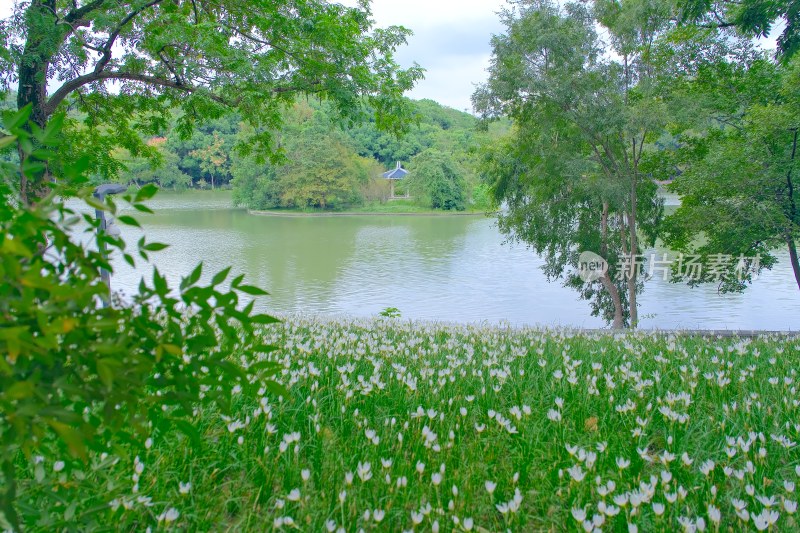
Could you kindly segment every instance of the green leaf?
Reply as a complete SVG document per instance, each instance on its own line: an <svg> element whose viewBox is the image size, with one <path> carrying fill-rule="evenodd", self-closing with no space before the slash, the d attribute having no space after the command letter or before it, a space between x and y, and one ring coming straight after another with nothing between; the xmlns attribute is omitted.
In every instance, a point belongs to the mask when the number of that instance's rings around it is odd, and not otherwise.
<svg viewBox="0 0 800 533"><path fill-rule="evenodd" d="M255 296L261 296L268 295L269 293L255 286L249 285L239 285L236 289L244 293Z"/></svg>
<svg viewBox="0 0 800 533"><path fill-rule="evenodd" d="M288 389L282 385L274 381L269 380L263 383L267 390L275 395L280 396L286 399L290 398L290 393Z"/></svg>
<svg viewBox="0 0 800 533"><path fill-rule="evenodd" d="M231 267L227 267L221 271L216 274L212 279L211 286L215 286L223 282L227 277L231 271Z"/></svg>
<svg viewBox="0 0 800 533"><path fill-rule="evenodd" d="M177 419L173 419L172 421L176 428L187 436L195 447L199 446L202 442L202 438L200 433L194 425L190 423L185 420Z"/></svg>
<svg viewBox="0 0 800 533"><path fill-rule="evenodd" d="M256 324L260 324L264 325L277 323L281 321L277 318L266 314L258 314L256 315L252 315L249 319L250 322Z"/></svg>
<svg viewBox="0 0 800 533"><path fill-rule="evenodd" d="M189 276L182 279L180 285L181 291L196 284L199 280L202 274L203 263L201 261L190 274Z"/></svg>
<svg viewBox="0 0 800 533"><path fill-rule="evenodd" d="M19 381L14 383L4 392L3 396L10 400L21 400L33 395L35 388L34 383L30 381Z"/></svg>
<svg viewBox="0 0 800 533"><path fill-rule="evenodd" d="M143 204L138 203L134 203L133 206L136 210L149 214L154 214L154 211L150 209L150 208Z"/></svg>
<svg viewBox="0 0 800 533"><path fill-rule="evenodd" d="M39 139L42 144L49 146L55 146L61 142L61 132L62 132L65 115L64 113L57 113L51 117L42 133L40 134Z"/></svg>
<svg viewBox="0 0 800 533"><path fill-rule="evenodd" d="M8 113L4 115L3 122L6 129L10 131L20 128L27 122L32 110L32 104L28 104L14 114Z"/></svg>
<svg viewBox="0 0 800 533"><path fill-rule="evenodd" d="M151 198L158 192L159 188L154 184L150 183L145 185L140 189L137 192L133 200L137 203Z"/></svg>
<svg viewBox="0 0 800 533"><path fill-rule="evenodd" d="M17 136L13 135L5 135L1 137L0 138L0 149L2 149L16 142L17 138Z"/></svg>
<svg viewBox="0 0 800 533"><path fill-rule="evenodd" d="M139 222L134 218L128 215L121 215L116 217L116 219L124 224L141 228L141 226Z"/></svg>
<svg viewBox="0 0 800 533"><path fill-rule="evenodd" d="M154 251L154 252L163 250L169 247L169 245L162 243L154 242L152 242L147 244L142 248L145 250L150 251Z"/></svg>
<svg viewBox="0 0 800 533"><path fill-rule="evenodd" d="M72 454L85 460L87 456L84 436L77 430L65 424L55 420L47 419L47 424L51 426L59 436L67 445Z"/></svg>
<svg viewBox="0 0 800 533"><path fill-rule="evenodd" d="M114 379L114 367L119 367L119 362L108 358L98 359L96 364L97 368L98 376L103 384L110 390L112 388Z"/></svg>

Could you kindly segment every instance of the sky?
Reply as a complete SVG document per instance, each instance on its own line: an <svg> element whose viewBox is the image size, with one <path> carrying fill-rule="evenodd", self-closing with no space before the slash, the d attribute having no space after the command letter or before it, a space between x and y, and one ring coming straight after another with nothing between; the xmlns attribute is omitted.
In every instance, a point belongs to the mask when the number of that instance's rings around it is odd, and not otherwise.
<svg viewBox="0 0 800 533"><path fill-rule="evenodd" d="M375 26L382 27L401 25L413 31L415 35L409 36L407 45L397 51L396 60L402 67L409 67L415 62L426 69L425 76L407 96L416 99L429 98L449 107L472 112L471 96L477 85L486 81L491 51L490 40L493 34L499 34L504 31L498 13L507 3L502 0L372 0L372 9ZM346 5L354 5L356 1L341 1Z"/></svg>

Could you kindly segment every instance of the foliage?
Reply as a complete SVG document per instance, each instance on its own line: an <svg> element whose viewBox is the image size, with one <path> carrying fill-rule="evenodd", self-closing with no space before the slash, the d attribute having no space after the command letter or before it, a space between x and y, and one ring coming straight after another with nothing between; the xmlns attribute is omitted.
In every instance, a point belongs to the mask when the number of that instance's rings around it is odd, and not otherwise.
<svg viewBox="0 0 800 533"><path fill-rule="evenodd" d="M410 174L408 186L413 196L419 195L425 197L431 208L435 209L464 211L466 207L466 184L461 171L447 154L434 149L429 149L419 154L413 158L409 167Z"/></svg>
<svg viewBox="0 0 800 533"><path fill-rule="evenodd" d="M402 137L396 138L378 130L373 121L343 130L336 125L332 111L327 104L311 100L286 111L284 115L285 126L276 134L281 139L282 159L275 162L259 162L255 159L234 154L232 165L234 196L236 203L255 209L322 207L322 193L334 198L334 202L324 201L327 208L355 208L364 202L385 202L388 195L388 184L380 177L386 166L393 168L396 161L409 162L426 152L446 158L445 173L449 173L437 184L426 182L428 174L412 174L409 181L415 181L419 194L418 206L431 206L431 191L438 188L436 209L453 209L458 203L464 208L477 184L474 153L480 141L496 137L494 133L476 132L476 119L470 115L440 106L434 102L425 100L414 103L418 110L419 126L412 126ZM432 180L444 174L435 172L430 174ZM242 125L241 134L246 134L246 126ZM396 187L403 188L407 184L400 182ZM388 150L383 154L381 146Z"/></svg>
<svg viewBox="0 0 800 533"><path fill-rule="evenodd" d="M710 27L722 28L733 27L750 36L768 37L774 29L782 27L782 32L777 40L778 54L784 61L792 58L800 49L800 8L795 0L679 0L678 4L681 9L681 16L683 21Z"/></svg>
<svg viewBox="0 0 800 533"><path fill-rule="evenodd" d="M785 66L777 65L761 57L738 54L711 57L686 75L685 82L672 87L669 94L674 107L691 109L692 117L672 123L676 142L671 148L653 154L653 170L659 178L676 177L670 188L681 195L682 204L674 214L667 218L664 239L669 246L714 266L689 280L690 284L705 282L717 283L721 292L742 291L761 270L776 264L775 248L788 247L796 281L800 287L800 267L797 260L796 242L800 236L800 212L797 207L797 130L800 125L800 101L796 97L800 58L795 59Z"/></svg>
<svg viewBox="0 0 800 533"><path fill-rule="evenodd" d="M519 329L481 325L448 325L384 319L347 321L290 318L270 331L265 341L285 347L266 356L282 366L281 382L292 385L282 402L259 403L238 397L231 419L221 419L216 411L201 411L196 422L206 446L187 454L177 438L161 440L142 453L138 494L130 493L132 465L124 462L90 474L90 479L105 482L105 472L127 491L112 516L114 529L169 528L186 531L233 530L372 531L553 531L576 530L632 531L678 531L690 529L749 531L767 527L766 518L777 517L771 531L796 531L800 526L797 512L800 453L798 446L796 369L800 343L798 337L708 338L651 332L625 335ZM52 461L43 463L47 475L63 475L64 485L75 483L73 472L52 473ZM35 465L26 465L26 476L33 478ZM164 512L174 509L169 522Z"/></svg>
<svg viewBox="0 0 800 533"><path fill-rule="evenodd" d="M252 209L291 208L309 208L334 209L357 205L362 202L361 188L369 184L369 171L374 170L367 160L358 156L344 132L332 123L332 117L321 111L316 111L304 104L298 104L291 112L281 133L281 146L284 158L277 162L260 162L248 157L236 157L233 165L235 201Z"/></svg>
<svg viewBox="0 0 800 533"><path fill-rule="evenodd" d="M223 147L225 142L216 131L213 135L213 141L205 147L192 151L191 155L199 160L201 169L210 177L211 188L215 189L215 178L220 172L224 172L225 164L229 161L227 152Z"/></svg>
<svg viewBox="0 0 800 533"><path fill-rule="evenodd" d="M3 319L0 335L0 443L0 528L19 529L19 509L26 524L45 530L92 529L111 523L107 506L119 489L87 480L101 464L132 457L176 429L197 442L199 433L191 421L199 408L230 413L232 395L239 389L252 399L268 390L286 395L284 388L267 379L275 370L274 364L254 362L272 349L254 331L261 325L277 321L272 316L253 313L253 302L247 303L241 298L265 294L263 290L243 283L243 275L229 280L230 268L215 274L208 285L201 283L202 264L173 289L156 268L150 283L142 279L137 292L112 305L103 305L109 296L100 272L113 270L103 249L119 254L131 265L166 246L141 239L131 251L123 240L101 231L99 222L57 200L63 194L75 194L92 207L115 216L120 224L139 225L133 217L119 213L110 197L102 204L87 190L66 189L64 184L85 184L86 163L63 166L63 180L33 206L18 202L9 183L24 174L33 180L41 176L61 141L59 115L44 130L26 122L32 107L4 117L4 128L11 134L0 138L1 146L17 143L23 157L21 165L3 164L0 219L0 307ZM58 462L77 482L66 484L35 466L35 481L18 484L18 469L37 464ZM150 211L143 203L158 190L151 184L124 198L140 211ZM39 494L34 508L24 498L32 483ZM52 509L69 510L58 519Z"/></svg>
<svg viewBox="0 0 800 533"><path fill-rule="evenodd" d="M410 33L400 26L374 30L367 2L352 8L322 0L257 0L250 2L169 1L151 0L60 2L53 0L34 0L16 4L15 13L2 24L0 55L3 89L16 82L18 108L32 104L32 121L42 127L52 115L69 103L83 113L83 129L71 122L64 134L71 139L71 151L64 150L60 157L67 163L84 154L94 154L91 170L114 169L108 148L121 146L137 156L142 144L141 136L160 135L171 119L173 110L178 110L177 129L186 138L198 121L217 118L232 107L239 110L242 118L261 129L250 141L239 146L244 151L275 149L271 133L281 122L281 110L299 95L313 95L331 102L338 115L349 120L362 120L368 104L380 128L401 128L409 112L406 100L400 98L422 75L422 68L399 69L392 54ZM43 184L23 181L20 186L23 200L31 189L37 196L44 195Z"/></svg>
<svg viewBox="0 0 800 533"><path fill-rule="evenodd" d="M125 170L119 175L120 181L126 184L138 186L152 182L162 188L184 189L192 184L190 176L180 170L178 156L166 148L166 139L156 137L147 142L149 146L156 150L155 156L145 157L116 156L124 164Z"/></svg>
<svg viewBox="0 0 800 533"><path fill-rule="evenodd" d="M643 286L639 278L641 245L653 244L663 212L655 184L638 169L644 153L660 134L665 121L663 105L652 89L653 67L649 57L653 40L667 27L669 18L657 2L645 0L621 4L596 1L592 12L580 4L568 4L564 9L544 0L502 14L507 33L494 37L489 81L474 93L473 102L486 120L508 115L516 125L505 142L487 148L482 168L497 204L508 208L500 212L500 229L511 237L523 241L545 257L544 270L550 279L562 278L592 304L593 314L602 316L617 328L637 322L636 296ZM584 250L602 256L610 267L600 279L584 281L577 272L579 257ZM595 32L595 24L605 24L614 48L604 48Z"/></svg>

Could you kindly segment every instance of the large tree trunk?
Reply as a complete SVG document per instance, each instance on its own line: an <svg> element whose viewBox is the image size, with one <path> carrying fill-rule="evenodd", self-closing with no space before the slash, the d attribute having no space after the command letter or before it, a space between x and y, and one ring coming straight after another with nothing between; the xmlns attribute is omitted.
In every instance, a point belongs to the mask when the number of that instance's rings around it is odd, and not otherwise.
<svg viewBox="0 0 800 533"><path fill-rule="evenodd" d="M621 299L618 289L609 276L608 271L600 280L604 287L611 297L614 307L614 317L612 325L613 329L622 329L624 325L624 318ZM602 237L600 254L603 259L607 261L608 217L609 207L608 202L603 202L603 210L601 218L601 233Z"/></svg>
<svg viewBox="0 0 800 533"><path fill-rule="evenodd" d="M25 25L27 31L26 42L18 68L19 81L17 95L17 105L19 110L30 104L32 108L30 120L38 126L44 128L49 118L46 110L47 96L47 72L52 58L57 48L55 34L58 30L56 23L56 0L33 0L25 13L26 20ZM28 203L47 194L47 172L43 179L35 180L25 174L21 175L20 192L22 202ZM21 160L24 154L20 153Z"/></svg>
<svg viewBox="0 0 800 533"><path fill-rule="evenodd" d="M795 278L798 288L800 288L800 264L798 261L798 255L796 245L793 236L789 236L787 239L788 248L789 250L790 260Z"/></svg>
<svg viewBox="0 0 800 533"><path fill-rule="evenodd" d="M628 280L629 304L630 320L631 328L636 328L638 325L638 318L636 286L638 271L637 259L638 255L637 222L637 180L635 170L631 185L631 211L628 216L628 227L630 239L630 263L631 271Z"/></svg>
<svg viewBox="0 0 800 533"><path fill-rule="evenodd" d="M787 185L790 204L789 213L789 221L790 229L786 236L790 257L794 275L799 289L800 287L800 265L798 262L798 256L795 241L794 228L797 223L797 208L794 196L794 187L792 177L792 167L790 167L787 176ZM791 162L794 163L797 150L798 130L795 128L793 132L793 142L791 156Z"/></svg>
<svg viewBox="0 0 800 533"><path fill-rule="evenodd" d="M622 329L624 326L624 320L621 297L619 291L607 272L600 280L604 287L608 292L612 299L614 306L614 317L612 325L612 329Z"/></svg>

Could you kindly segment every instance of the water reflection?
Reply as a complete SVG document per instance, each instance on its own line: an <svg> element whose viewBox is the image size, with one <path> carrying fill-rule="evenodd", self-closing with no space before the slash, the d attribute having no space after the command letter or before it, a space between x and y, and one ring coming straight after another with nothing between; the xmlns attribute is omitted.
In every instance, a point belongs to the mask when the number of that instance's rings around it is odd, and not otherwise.
<svg viewBox="0 0 800 533"><path fill-rule="evenodd" d="M206 276L229 265L272 294L260 304L273 311L370 316L389 306L398 307L405 318L466 322L508 322L515 324L603 327L604 322L590 315L590 308L573 291L546 280L541 271L542 260L524 246L505 244L492 220L480 217L258 217L230 208L230 195L218 193L159 194L151 204L157 214L140 216L148 240L170 243L172 247L154 256L158 268L175 282L202 260L207 265ZM642 327L689 328L797 329L800 324L800 299L785 252L778 254L780 263L743 294L719 295L711 285L692 289L658 279L648 281L640 298ZM131 291L150 268L130 269L115 257L114 287ZM131 243L142 234L127 227L124 234Z"/></svg>

